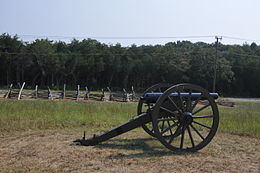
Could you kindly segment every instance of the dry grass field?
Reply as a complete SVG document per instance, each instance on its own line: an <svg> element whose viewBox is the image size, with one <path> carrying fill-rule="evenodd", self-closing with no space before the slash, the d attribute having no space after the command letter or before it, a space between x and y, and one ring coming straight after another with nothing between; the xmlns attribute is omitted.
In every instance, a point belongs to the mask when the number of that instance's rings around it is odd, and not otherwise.
<svg viewBox="0 0 260 173"><path fill-rule="evenodd" d="M122 135L96 146L87 147L73 144L72 141L80 136L83 131L77 130L48 130L34 131L18 132L3 134L0 139L0 164L1 172L118 172L183 172L260 172L260 143L259 139L235 135L226 134L222 133L218 133L214 139L207 147L196 153L178 153L172 152L166 149L156 140L149 137L141 128Z"/></svg>

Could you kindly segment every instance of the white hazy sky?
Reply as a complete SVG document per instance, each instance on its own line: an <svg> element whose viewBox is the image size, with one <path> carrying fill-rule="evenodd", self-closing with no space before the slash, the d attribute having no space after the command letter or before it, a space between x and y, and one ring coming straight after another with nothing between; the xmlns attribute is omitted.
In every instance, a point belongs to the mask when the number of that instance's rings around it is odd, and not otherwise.
<svg viewBox="0 0 260 173"><path fill-rule="evenodd" d="M64 41L70 41L73 37L80 39L89 37L94 38L102 42L114 44L118 42L124 45L137 44L159 44L179 40L189 40L193 42L200 41L211 43L215 41L214 35L241 38L247 40L232 39L224 37L221 42L225 44L241 44L246 42L250 44L254 39L257 44L260 44L260 0L91 0L0 0L0 34L5 33L16 34L25 41L29 40L33 40L42 36L47 36L51 39L60 39ZM102 39L96 37L173 37L166 39ZM184 38L190 36L212 36L208 38ZM174 37L183 37L181 38L172 38Z"/></svg>

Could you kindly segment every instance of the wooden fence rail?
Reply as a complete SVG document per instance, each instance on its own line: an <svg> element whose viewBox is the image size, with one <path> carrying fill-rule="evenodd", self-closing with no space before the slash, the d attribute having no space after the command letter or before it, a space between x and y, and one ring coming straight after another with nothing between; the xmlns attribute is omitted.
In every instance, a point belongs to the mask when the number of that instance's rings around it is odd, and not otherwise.
<svg viewBox="0 0 260 173"><path fill-rule="evenodd" d="M53 90L49 87L46 88L48 89L39 89L39 85L36 85L34 90L24 89L25 87L25 82L20 86L16 86L19 88L14 88L13 84L10 85L8 90L0 90L0 98L11 99L15 99L19 100L24 99L46 99L53 100L57 99L61 100L66 99L74 100L78 101L83 100L109 101L118 101L122 102L137 101L139 97L137 97L133 87L132 88L131 92L128 93L124 88L121 92L112 92L110 88L108 86L106 93L102 88L101 92L92 92L87 88L89 87L85 87L85 90L80 90L80 85L77 85L76 90L74 91L69 90L68 92L66 89L66 84L64 84L63 89L59 91L55 90Z"/></svg>

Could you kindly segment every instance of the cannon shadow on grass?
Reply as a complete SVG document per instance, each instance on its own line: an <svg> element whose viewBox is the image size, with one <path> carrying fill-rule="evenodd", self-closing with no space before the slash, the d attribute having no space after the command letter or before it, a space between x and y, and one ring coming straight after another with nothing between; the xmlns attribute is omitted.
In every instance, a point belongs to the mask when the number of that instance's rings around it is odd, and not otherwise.
<svg viewBox="0 0 260 173"><path fill-rule="evenodd" d="M100 144L94 146L95 148L106 149L115 149L119 150L119 152L114 155L111 155L107 157L109 158L117 159L130 158L140 158L159 157L177 155L190 155L199 154L199 152L174 152L164 147L157 139L153 138L139 138L137 139L110 139L110 140ZM135 151L135 153L131 154L121 153L120 150L131 150ZM141 151L137 153L136 154L136 151ZM147 142L151 143L153 144L147 144L149 143Z"/></svg>

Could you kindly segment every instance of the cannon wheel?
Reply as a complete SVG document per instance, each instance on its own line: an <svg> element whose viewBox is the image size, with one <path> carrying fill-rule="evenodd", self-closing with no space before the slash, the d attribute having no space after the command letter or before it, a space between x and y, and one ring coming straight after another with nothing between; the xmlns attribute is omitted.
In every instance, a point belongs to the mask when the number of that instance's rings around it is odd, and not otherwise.
<svg viewBox="0 0 260 173"><path fill-rule="evenodd" d="M163 92L171 86L172 86L172 84L166 83L158 83L160 84L156 84L145 90L142 96L143 96L147 93L156 92ZM151 104L145 104L141 98L138 103L137 110L137 114L140 115L145 112L148 111L146 110L150 108L155 105ZM143 126L141 127L150 135L154 137L156 137L156 135L154 133L152 122L149 123L141 125Z"/></svg>
<svg viewBox="0 0 260 173"><path fill-rule="evenodd" d="M178 84L167 89L159 98L153 108L152 117L153 127L154 133L161 143L169 149L175 151L189 151L193 152L201 149L207 145L211 141L215 134L217 130L219 122L219 114L217 106L213 98L209 94L206 90L198 86L190 84ZM180 94L176 97L172 97L170 93L180 93L183 92L190 93L185 97L180 95ZM196 98L192 98L191 93L201 93L201 96Z"/></svg>

